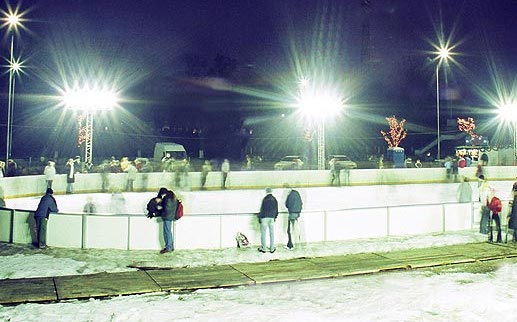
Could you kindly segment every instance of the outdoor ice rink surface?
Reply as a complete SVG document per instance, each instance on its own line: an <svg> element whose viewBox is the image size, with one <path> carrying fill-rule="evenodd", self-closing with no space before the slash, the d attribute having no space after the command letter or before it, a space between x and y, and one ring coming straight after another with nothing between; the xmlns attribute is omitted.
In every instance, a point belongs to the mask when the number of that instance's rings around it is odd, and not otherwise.
<svg viewBox="0 0 517 322"><path fill-rule="evenodd" d="M45 304L23 304L15 306L0 306L0 321L240 321L244 320L265 321L514 321L514 313L517 302L517 259L508 259L494 263L482 262L473 264L404 272L384 273L336 279L305 281L224 289L199 290L191 293L158 293L102 299L78 300ZM52 248L45 250L32 249L25 245L0 244L0 279L94 273L133 270L127 266L135 262L151 262L174 267L209 265L242 262L255 262L303 257L409 249L484 241L486 236L473 231L363 239L338 242L323 242L301 245L293 251L281 249L273 254L260 254L253 248L240 249L232 248L209 250L180 250L161 256L155 251L140 251ZM406 204L444 202L455 202L457 185L452 183L390 186L366 186L331 188L301 188L306 210L335 207L365 207ZM230 191L181 192L193 213L232 212L257 212L263 190ZM81 211L87 195L56 195L61 211ZM137 209L155 193L123 193L128 209ZM34 210L40 197L6 200L9 207ZM112 207L111 194L91 194L100 210ZM512 181L490 183L504 199L508 196ZM274 195L282 201L284 189L274 189ZM473 199L477 199L477 183L472 181Z"/></svg>
<svg viewBox="0 0 517 322"><path fill-rule="evenodd" d="M417 184L353 186L306 188L302 187L298 188L303 199L305 211L329 210L406 205L445 203L452 203L457 201L457 192L459 183L445 183L443 184ZM257 213L259 209L262 198L265 194L263 189L259 190L227 190L205 191L189 191L175 190L184 203L189 214ZM92 198L98 213L144 214L146 205L149 199L157 194L153 192L124 192L120 193L97 193L87 194L55 195L60 212L67 213L81 213L88 197ZM6 204L9 208L28 210L35 210L41 196L27 198L7 199ZM503 200L509 200L513 181L494 181L489 183L495 190L495 194ZM272 192L279 202L280 211L286 211L284 203L288 189L276 188ZM474 202L478 197L477 181L470 182L473 191L472 198Z"/></svg>

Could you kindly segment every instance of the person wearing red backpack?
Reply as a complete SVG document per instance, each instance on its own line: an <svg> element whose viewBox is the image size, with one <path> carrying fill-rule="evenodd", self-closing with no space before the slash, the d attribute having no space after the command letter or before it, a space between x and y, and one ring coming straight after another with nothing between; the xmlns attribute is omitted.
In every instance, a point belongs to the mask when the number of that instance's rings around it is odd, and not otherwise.
<svg viewBox="0 0 517 322"><path fill-rule="evenodd" d="M491 223L492 225L492 220L494 220L496 224L497 234L497 238L496 242L501 244L502 240L501 231L501 227L499 213L500 213L502 209L502 205L501 201L498 197L494 196L493 196L490 202L488 207L489 207L491 214L489 221L488 227L488 241L491 242L493 241L493 235L492 228Z"/></svg>

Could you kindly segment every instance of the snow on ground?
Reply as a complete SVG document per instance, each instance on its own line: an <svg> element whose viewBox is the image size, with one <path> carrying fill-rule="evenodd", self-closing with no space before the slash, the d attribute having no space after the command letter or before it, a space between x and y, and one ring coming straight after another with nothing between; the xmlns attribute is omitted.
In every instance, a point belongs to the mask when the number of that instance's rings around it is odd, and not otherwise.
<svg viewBox="0 0 517 322"><path fill-rule="evenodd" d="M517 266L517 259L494 262L491 266L486 263L459 265L437 269L385 273L334 279L329 279L206 290L184 293L158 293L102 299L76 300L46 304L23 304L15 306L0 306L0 321L240 321L244 320L265 321L489 321L514 321L513 313L517 304ZM323 242L298 245L294 251L280 249L274 254L261 254L254 248L233 248L209 250L180 250L162 255L154 251L139 251L51 248L44 250L34 249L26 245L0 244L0 279L127 271L132 264L176 267L255 262L302 257L311 257L369 252L379 252L486 241L486 236L473 231L450 233L354 240L338 242ZM422 194L415 192L415 187L392 186L388 187L362 187L356 196L347 194L346 202L393 202L393 194L399 195L398 202L409 203L438 189L422 186ZM313 207L336 191L321 188L304 194L307 207ZM450 184L433 197L438 202L454 198L456 185ZM197 211L203 214L205 205L200 205ZM208 197L217 198L220 192L215 192ZM499 189L506 192L508 182ZM357 191L343 187L344 192ZM61 205L73 204L63 200ZM192 193L191 200L199 196ZM239 206L240 212L248 211ZM279 188L278 197L283 193Z"/></svg>
<svg viewBox="0 0 517 322"><path fill-rule="evenodd" d="M134 270L127 265L138 264L144 266L173 267L198 266L267 261L276 259L280 260L301 257L316 257L357 253L374 252L384 252L392 250L398 250L485 241L487 236L472 232L456 232L458 233L436 234L416 236L363 239L337 242L324 242L303 244L290 251L279 247L277 252L263 254L258 252L256 247L215 249L179 250L166 254L160 254L156 251L84 249L50 248L44 250L36 249L26 245L21 245L0 243L1 264L0 269L0 279L11 278L38 277L80 274L88 274L102 272L116 272Z"/></svg>
<svg viewBox="0 0 517 322"><path fill-rule="evenodd" d="M256 321L491 321L514 321L513 313L517 304L517 260L500 261L495 270L482 268L471 269L454 266L440 270L425 270L387 273L341 278L239 287L226 289L213 289L184 293L158 293L102 299L76 300L46 304L23 304L15 306L0 306L0 321L227 321L251 320ZM240 262L244 261L251 262L306 256L319 256L363 252L395 250L484 241L486 237L474 232L461 232L418 236L307 244L294 251L280 250L274 254L260 254L255 249L179 250L170 254L160 255L150 251L91 250L51 249L44 250L32 249L24 245L0 244L1 267L0 278L13 278L91 273L105 271L110 272L128 270L127 265L137 261L145 261L174 266L194 266Z"/></svg>

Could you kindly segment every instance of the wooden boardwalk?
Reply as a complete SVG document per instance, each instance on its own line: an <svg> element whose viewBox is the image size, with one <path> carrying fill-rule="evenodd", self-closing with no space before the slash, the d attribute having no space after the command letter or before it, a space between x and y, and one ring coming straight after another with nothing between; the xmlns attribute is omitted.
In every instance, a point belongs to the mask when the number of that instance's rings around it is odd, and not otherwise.
<svg viewBox="0 0 517 322"><path fill-rule="evenodd" d="M71 299L83 299L166 291L180 291L248 285L327 278L332 278L375 273L383 271L414 269L444 265L450 265L517 257L517 246L512 244L472 243L456 245L379 253L366 253L310 258L302 258L255 263L244 263L201 267L161 269L146 269L138 271L38 278L10 279L0 280L0 304L9 305L31 302L52 302Z"/></svg>

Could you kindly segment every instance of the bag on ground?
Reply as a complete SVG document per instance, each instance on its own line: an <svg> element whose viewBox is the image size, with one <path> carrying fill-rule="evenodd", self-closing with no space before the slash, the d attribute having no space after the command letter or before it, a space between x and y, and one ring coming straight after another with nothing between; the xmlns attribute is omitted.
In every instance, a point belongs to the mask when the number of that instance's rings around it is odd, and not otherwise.
<svg viewBox="0 0 517 322"><path fill-rule="evenodd" d="M236 235L237 246L238 248L245 247L249 247L250 245L249 241L245 235L243 233L239 232Z"/></svg>

